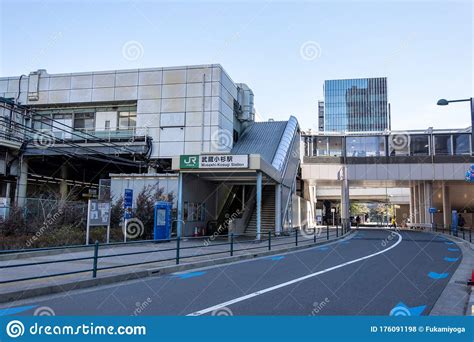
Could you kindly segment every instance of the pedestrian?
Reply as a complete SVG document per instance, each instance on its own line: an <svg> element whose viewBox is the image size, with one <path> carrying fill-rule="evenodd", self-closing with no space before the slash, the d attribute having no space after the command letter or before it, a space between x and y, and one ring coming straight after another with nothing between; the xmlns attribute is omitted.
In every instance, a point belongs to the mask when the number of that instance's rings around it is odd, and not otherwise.
<svg viewBox="0 0 474 342"><path fill-rule="evenodd" d="M459 213L458 216L458 226L461 228L463 228L465 224L465 220L463 216Z"/></svg>
<svg viewBox="0 0 474 342"><path fill-rule="evenodd" d="M397 227L396 221L396 217L394 215L392 218L392 223L391 221L392 225L392 228L396 229Z"/></svg>
<svg viewBox="0 0 474 342"><path fill-rule="evenodd" d="M358 229L361 222L361 219L359 215L356 217L356 226Z"/></svg>

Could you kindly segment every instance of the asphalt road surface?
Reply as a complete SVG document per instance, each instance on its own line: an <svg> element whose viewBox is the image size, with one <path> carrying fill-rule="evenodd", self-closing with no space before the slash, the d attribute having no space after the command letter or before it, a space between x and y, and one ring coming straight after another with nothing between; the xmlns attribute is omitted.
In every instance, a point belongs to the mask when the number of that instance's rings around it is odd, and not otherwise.
<svg viewBox="0 0 474 342"><path fill-rule="evenodd" d="M406 231L396 232L385 230L358 230L351 239L300 251L176 274L160 276L60 294L3 305L0 309L0 315L29 315L38 314L75 315L304 315L386 315L393 314L428 315L430 311L462 259L462 253L456 244L438 235L427 233Z"/></svg>

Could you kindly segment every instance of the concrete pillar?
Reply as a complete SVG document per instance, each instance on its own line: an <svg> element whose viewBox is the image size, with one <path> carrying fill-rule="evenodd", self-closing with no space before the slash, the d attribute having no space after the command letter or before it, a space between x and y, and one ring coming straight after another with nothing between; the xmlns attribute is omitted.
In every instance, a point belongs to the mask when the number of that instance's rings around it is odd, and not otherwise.
<svg viewBox="0 0 474 342"><path fill-rule="evenodd" d="M178 237L182 237L183 225L183 173L179 171L178 184L178 189L177 210L177 235Z"/></svg>
<svg viewBox="0 0 474 342"><path fill-rule="evenodd" d="M66 164L63 164L61 167L61 173L60 192L61 200L64 201L67 199L68 195L68 187L67 183L68 169Z"/></svg>
<svg viewBox="0 0 474 342"><path fill-rule="evenodd" d="M412 223L414 220L414 187L412 186L410 186L410 195L409 212L409 216Z"/></svg>
<svg viewBox="0 0 474 342"><path fill-rule="evenodd" d="M262 172L258 171L260 172L257 172L256 191L256 216L257 234L256 239L260 241L261 235L261 215L262 195Z"/></svg>
<svg viewBox="0 0 474 342"><path fill-rule="evenodd" d="M15 202L17 206L22 207L26 204L27 187L28 167L28 163L27 158L23 157L21 157L19 164L18 172L19 174L17 180L17 184L15 198Z"/></svg>
<svg viewBox="0 0 474 342"><path fill-rule="evenodd" d="M282 215L281 210L281 188L282 188L281 184L276 184L275 187L275 233L276 235L280 235L281 231L281 220Z"/></svg>
<svg viewBox="0 0 474 342"><path fill-rule="evenodd" d="M419 218L418 203L419 203L418 188L417 184L416 183L412 186L413 190L413 212L412 223L417 223L419 222Z"/></svg>
<svg viewBox="0 0 474 342"><path fill-rule="evenodd" d="M423 223L431 224L431 215L429 211L429 210L432 206L433 185L431 181L428 181L424 183L424 212L425 222Z"/></svg>
<svg viewBox="0 0 474 342"><path fill-rule="evenodd" d="M451 205L449 189L449 187L444 181L442 184L442 191L443 211L443 225L448 228L451 224L451 209L452 211Z"/></svg>
<svg viewBox="0 0 474 342"><path fill-rule="evenodd" d="M419 182L418 187L418 202L417 207L418 205L419 219L418 223L423 223L425 222L424 211L424 184L423 182Z"/></svg>
<svg viewBox="0 0 474 342"><path fill-rule="evenodd" d="M343 228L347 228L350 220L350 210L349 187L349 183L347 175L347 166L343 166L341 170L341 176L342 180L341 189L341 224Z"/></svg>

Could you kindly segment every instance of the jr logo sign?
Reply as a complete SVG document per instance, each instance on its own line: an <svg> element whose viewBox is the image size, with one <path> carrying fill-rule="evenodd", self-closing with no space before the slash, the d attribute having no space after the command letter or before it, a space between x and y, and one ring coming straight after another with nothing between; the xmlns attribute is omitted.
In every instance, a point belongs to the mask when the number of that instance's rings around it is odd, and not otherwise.
<svg viewBox="0 0 474 342"><path fill-rule="evenodd" d="M180 158L180 168L190 168L194 169L195 168L199 168L199 156L197 155L181 155Z"/></svg>

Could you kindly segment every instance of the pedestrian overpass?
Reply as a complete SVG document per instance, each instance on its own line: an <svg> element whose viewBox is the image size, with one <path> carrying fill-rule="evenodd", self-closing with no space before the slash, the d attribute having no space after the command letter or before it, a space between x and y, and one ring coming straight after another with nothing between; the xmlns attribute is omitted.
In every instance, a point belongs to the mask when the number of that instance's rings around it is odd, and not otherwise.
<svg viewBox="0 0 474 342"><path fill-rule="evenodd" d="M301 146L302 162L302 176L305 194L316 208L320 207L322 201L339 199L342 203L347 195L347 200L368 201L377 201L408 206L404 217L397 218L399 225L402 220L425 224L431 223L430 208L436 208L433 218L435 223L449 225L451 221L452 210L462 213L468 226L472 225L474 208L474 184L465 182L466 173L474 161L471 148L471 128L455 130L426 130L348 133L303 133ZM349 217L348 211L340 212L341 218Z"/></svg>

